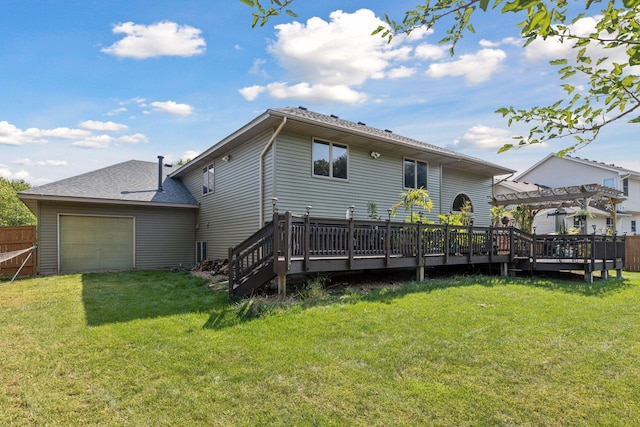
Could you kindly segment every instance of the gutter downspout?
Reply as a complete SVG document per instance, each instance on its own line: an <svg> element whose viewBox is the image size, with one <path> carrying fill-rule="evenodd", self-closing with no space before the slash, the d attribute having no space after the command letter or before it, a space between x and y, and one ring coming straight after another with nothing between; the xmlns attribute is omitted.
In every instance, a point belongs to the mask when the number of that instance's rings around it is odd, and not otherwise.
<svg viewBox="0 0 640 427"><path fill-rule="evenodd" d="M264 197L263 180L264 158L267 152L271 147L282 130L287 121L287 117L285 116L280 124L267 143L261 153L259 157L259 222L258 226L260 229L263 225L263 201Z"/></svg>

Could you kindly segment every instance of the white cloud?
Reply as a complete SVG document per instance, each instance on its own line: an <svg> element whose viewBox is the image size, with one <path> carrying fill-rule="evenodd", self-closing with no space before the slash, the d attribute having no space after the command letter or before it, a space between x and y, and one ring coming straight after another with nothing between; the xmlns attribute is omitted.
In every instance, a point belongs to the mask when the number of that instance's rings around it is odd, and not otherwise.
<svg viewBox="0 0 640 427"><path fill-rule="evenodd" d="M252 67L249 69L249 73L254 75L258 75L264 77L268 77L268 76L267 72L261 67L268 61L259 58L254 60Z"/></svg>
<svg viewBox="0 0 640 427"><path fill-rule="evenodd" d="M476 125L467 131L463 136L447 146L447 148L454 150L461 151L468 149L481 150L488 150L495 151L506 144L511 144L514 142L512 133L507 129L494 128L482 125Z"/></svg>
<svg viewBox="0 0 640 427"><path fill-rule="evenodd" d="M489 48L493 48L505 45L510 45L520 47L524 44L524 41L525 40L513 37L508 37L496 42L495 42L484 39L481 39L479 43L481 47Z"/></svg>
<svg viewBox="0 0 640 427"><path fill-rule="evenodd" d="M103 148L107 148L113 140L112 136L106 135L95 135L87 137L80 141L77 141L71 144L74 146L85 148L97 148L101 149Z"/></svg>
<svg viewBox="0 0 640 427"><path fill-rule="evenodd" d="M117 132L125 130L129 127L123 124L119 124L111 121L104 122L91 120L80 122L79 126L80 128L93 131L112 132Z"/></svg>
<svg viewBox="0 0 640 427"><path fill-rule="evenodd" d="M65 160L54 160L34 161L30 159L26 158L20 158L13 161L13 163L22 165L27 166L34 166L38 167L45 166L68 166L68 162Z"/></svg>
<svg viewBox="0 0 640 427"><path fill-rule="evenodd" d="M117 140L117 142L122 143L135 144L148 142L148 139L144 134L140 133L136 133L136 134L120 136Z"/></svg>
<svg viewBox="0 0 640 427"><path fill-rule="evenodd" d="M12 172L9 168L4 165L0 164L0 176L8 180L23 180L27 182L32 182L33 178L28 171L22 170L16 172Z"/></svg>
<svg viewBox="0 0 640 427"><path fill-rule="evenodd" d="M307 101L320 102L332 102L359 103L367 100L367 95L356 91L345 85L332 85L301 83L292 85L282 82L277 83L272 83L266 86L266 89L272 98L281 99L295 98Z"/></svg>
<svg viewBox="0 0 640 427"><path fill-rule="evenodd" d="M267 89L263 86L258 85L254 85L252 86L246 87L239 90L240 94L248 101L252 101L256 99L259 95L265 91Z"/></svg>
<svg viewBox="0 0 640 427"><path fill-rule="evenodd" d="M161 102L157 101L150 104L157 111L168 113L174 115L180 116L184 116L189 115L193 113L193 107L189 105L185 104L180 104L173 101L169 101Z"/></svg>
<svg viewBox="0 0 640 427"><path fill-rule="evenodd" d="M447 47L424 43L425 44L418 45L415 49L414 54L416 58L421 59L433 60L440 59L446 56L449 47Z"/></svg>
<svg viewBox="0 0 640 427"><path fill-rule="evenodd" d="M26 135L24 131L11 124L6 121L0 121L0 144L9 145L14 145L18 146L27 144L33 142L34 136Z"/></svg>
<svg viewBox="0 0 640 427"><path fill-rule="evenodd" d="M201 30L187 25L179 25L173 22L164 21L146 26L128 22L116 25L112 30L114 34L125 34L125 37L107 48L103 48L102 52L120 57L126 57L140 59L162 56L175 56L188 57L204 53L206 42L201 36Z"/></svg>
<svg viewBox="0 0 640 427"><path fill-rule="evenodd" d="M467 83L476 84L486 81L496 72L500 70L503 62L506 58L505 52L499 49L483 49L474 54L470 54L460 55L459 59L454 61L431 64L426 72L428 76L438 79L447 76L464 76Z"/></svg>
<svg viewBox="0 0 640 427"><path fill-rule="evenodd" d="M127 111L127 108L123 107L120 107L106 113L107 116L114 116L118 115Z"/></svg>
<svg viewBox="0 0 640 427"><path fill-rule="evenodd" d="M200 153L200 152L192 150L186 150L181 157L181 159L193 159L199 155Z"/></svg>
<svg viewBox="0 0 640 427"><path fill-rule="evenodd" d="M62 139L66 139L71 140L88 136L92 133L88 131L80 129L76 129L64 127L59 127L59 128L40 130L33 128L27 129L27 133L33 132L33 134L37 134L37 136L48 138Z"/></svg>
<svg viewBox="0 0 640 427"><path fill-rule="evenodd" d="M267 93L272 97L279 99L294 98L322 102L334 102L357 103L367 99L367 95L354 87L361 85L371 79L396 78L405 77L413 74L412 67L402 66L397 63L410 59L413 48L405 45L409 41L417 42L430 31L417 30L408 36L396 36L390 44L385 38L371 36L371 31L380 25L386 24L370 10L360 9L353 13L346 13L340 10L330 13L329 22L315 16L304 23L296 22L276 26L277 38L269 47L269 51L283 68L287 71L290 83L275 82L262 86L256 85L243 88L239 91L245 99L251 101L256 99L261 93Z"/></svg>
<svg viewBox="0 0 640 427"><path fill-rule="evenodd" d="M403 66L400 67L392 69L387 73L387 77L391 79L405 78L413 75L416 73L416 69Z"/></svg>
<svg viewBox="0 0 640 427"><path fill-rule="evenodd" d="M306 24L295 22L276 26L277 39L270 47L270 51L283 67L287 69L294 79L329 85L354 85L362 83L373 74L384 71L389 62L384 58L385 51L391 50L393 45L389 45L385 39L371 36L371 29L384 24L371 10L361 9L351 14L339 10L331 13L329 22L317 17L310 18Z"/></svg>
<svg viewBox="0 0 640 427"><path fill-rule="evenodd" d="M22 130L11 124L6 121L0 121L0 144L9 145L14 145L19 146L32 143L47 143L47 138L72 140L89 136L91 132L81 129L74 129L65 127L61 127L52 129L46 129L30 128Z"/></svg>
<svg viewBox="0 0 640 427"><path fill-rule="evenodd" d="M561 42L559 38L555 37L549 37L545 40L541 39L537 39L525 48L525 58L531 61L549 60L556 59L565 59L573 61L575 57L576 51L573 47L574 43L570 41ZM613 63L624 63L628 62L628 56L624 46L606 49L596 44L587 45L586 51L586 55L590 57L594 65L597 59L607 57L608 59L599 65L602 67L611 67ZM597 22L601 19L601 15L592 17L585 17L568 26L571 33L578 36L587 36L595 31ZM639 67L628 67L626 72L633 73L638 73ZM609 34L605 32L601 33L604 39L612 39L616 34Z"/></svg>

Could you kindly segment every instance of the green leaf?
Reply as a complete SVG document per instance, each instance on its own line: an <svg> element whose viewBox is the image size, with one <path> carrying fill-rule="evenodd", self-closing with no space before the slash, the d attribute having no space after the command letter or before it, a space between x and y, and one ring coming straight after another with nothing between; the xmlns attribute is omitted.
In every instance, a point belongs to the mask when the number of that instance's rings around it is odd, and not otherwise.
<svg viewBox="0 0 640 427"><path fill-rule="evenodd" d="M564 65L568 63L567 59L556 59L549 62L550 65Z"/></svg>
<svg viewBox="0 0 640 427"><path fill-rule="evenodd" d="M629 123L640 123L640 116L634 118L629 120Z"/></svg>
<svg viewBox="0 0 640 427"><path fill-rule="evenodd" d="M506 144L504 145L498 149L498 154L504 152L505 152L513 148L514 147L513 144Z"/></svg>
<svg viewBox="0 0 640 427"><path fill-rule="evenodd" d="M489 0L480 0L480 4L479 5L480 9L486 12L489 2Z"/></svg>
<svg viewBox="0 0 640 427"><path fill-rule="evenodd" d="M241 0L241 2L251 7L254 7L255 5L255 3L251 0Z"/></svg>

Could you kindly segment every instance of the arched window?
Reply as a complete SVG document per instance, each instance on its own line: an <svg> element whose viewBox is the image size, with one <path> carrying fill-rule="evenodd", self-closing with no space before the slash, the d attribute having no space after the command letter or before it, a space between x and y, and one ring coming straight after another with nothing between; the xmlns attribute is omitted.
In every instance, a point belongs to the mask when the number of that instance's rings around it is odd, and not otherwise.
<svg viewBox="0 0 640 427"><path fill-rule="evenodd" d="M455 197L452 208L452 212L460 212L465 211L471 213L473 212L473 206L469 197L466 194L462 193Z"/></svg>

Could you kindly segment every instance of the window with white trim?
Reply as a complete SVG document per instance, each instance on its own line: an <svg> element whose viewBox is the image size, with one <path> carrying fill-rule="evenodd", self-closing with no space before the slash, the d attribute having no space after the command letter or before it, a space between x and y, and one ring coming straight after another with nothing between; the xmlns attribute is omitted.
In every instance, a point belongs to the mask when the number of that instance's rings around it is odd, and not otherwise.
<svg viewBox="0 0 640 427"><path fill-rule="evenodd" d="M427 164L426 162L410 159L404 159L403 165L404 181L404 187L417 189L422 188L427 189Z"/></svg>
<svg viewBox="0 0 640 427"><path fill-rule="evenodd" d="M612 229L613 227L613 218L611 217L607 217L606 220L606 227Z"/></svg>
<svg viewBox="0 0 640 427"><path fill-rule="evenodd" d="M631 232L636 233L636 220L631 220Z"/></svg>
<svg viewBox="0 0 640 427"><path fill-rule="evenodd" d="M203 194L206 194L214 192L214 165L213 163L203 168Z"/></svg>
<svg viewBox="0 0 640 427"><path fill-rule="evenodd" d="M608 179L603 179L603 186L611 188L615 188L615 179L613 178L606 178Z"/></svg>
<svg viewBox="0 0 640 427"><path fill-rule="evenodd" d="M348 179L348 147L345 145L319 140L314 140L312 148L313 176L320 176L339 179Z"/></svg>

